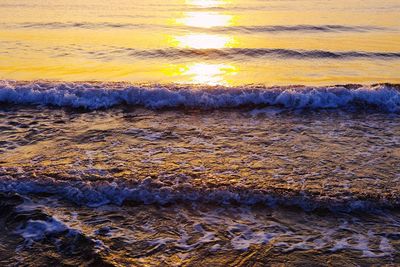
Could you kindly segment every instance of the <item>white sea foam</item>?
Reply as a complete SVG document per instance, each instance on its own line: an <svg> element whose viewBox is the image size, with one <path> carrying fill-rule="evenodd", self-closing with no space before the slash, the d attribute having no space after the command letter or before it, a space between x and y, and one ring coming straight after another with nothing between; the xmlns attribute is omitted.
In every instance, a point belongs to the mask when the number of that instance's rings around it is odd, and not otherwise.
<svg viewBox="0 0 400 267"><path fill-rule="evenodd" d="M295 86L275 87L231 87L169 86L156 85L152 86L137 86L125 84L75 83L37 82L27 83L21 83L9 81L0 81L0 102L21 105L46 105L92 109L108 108L118 105L125 105L142 106L154 109L179 107L208 109L223 108L232 108L244 106L279 106L294 109L311 109L357 107L374 108L387 112L400 112L400 91L396 85L350 86L304 87Z"/></svg>
<svg viewBox="0 0 400 267"><path fill-rule="evenodd" d="M29 220L25 226L14 232L20 234L25 240L29 242L41 240L47 235L61 233L67 231L68 229L64 224L52 218L48 220Z"/></svg>
<svg viewBox="0 0 400 267"><path fill-rule="evenodd" d="M29 246L36 242L45 239L52 240L57 243L60 236L71 238L79 243L77 236L91 240L96 251L109 250L109 245L95 238L100 236L109 240L122 239L125 244L136 244L144 239L150 248L149 252L154 252L163 247L172 247L182 252L181 256L185 257L190 252L207 245L210 252L229 251L233 249L239 251L247 251L253 246L265 245L274 247L286 253L296 251L328 250L333 253L344 251L359 251L364 258L379 257L390 257L397 251L377 222L378 232L371 229L367 231L360 227L358 220L353 221L352 217L342 218L333 224L327 225L324 221L311 226L301 219L300 225L295 224L286 217L281 218L261 213L255 214L253 210L245 207L220 207L216 209L201 211L196 208L196 214L188 213L180 207L165 208L178 217L177 221L185 223L182 227L170 226L177 230L165 235L154 235L155 231L159 225L159 221L147 221L145 226L130 227L130 224L122 224L129 228L111 226L109 220L101 215L95 219L86 220L81 218L74 212L64 212L70 208L59 209L58 205L51 207L41 206L47 202L43 202L38 206L47 211L41 219L29 219L13 232L25 238L24 246ZM119 213L126 208L107 206L101 209L107 214L111 211ZM20 204L19 211L27 211L34 207L34 203ZM349 233L344 238L343 233ZM160 212L166 211L162 207ZM304 212L301 216L309 214ZM82 212L87 215L87 210ZM54 199L49 200L52 204Z"/></svg>
<svg viewBox="0 0 400 267"><path fill-rule="evenodd" d="M247 189L235 186L226 186L221 188L197 187L188 183L183 183L182 185L170 186L164 185L160 182L152 185L151 178L147 178L140 182L131 184L126 182L84 181L60 181L50 178L42 178L34 180L17 179L7 176L2 176L0 180L0 192L27 194L39 194L44 193L56 195L70 201L91 207L98 207L109 204L122 205L125 201L130 201L148 204L163 204L181 202L188 202L212 203L224 205L235 203L246 205L263 204L269 206L283 205L288 206L297 206L309 211L321 208L327 208L332 210L349 211L369 211L377 209L399 207L398 199L384 199L380 201L374 200L363 200L357 199L357 196L345 200L332 198L323 198L308 196L304 192L300 192L296 195L290 194L286 195L273 190Z"/></svg>

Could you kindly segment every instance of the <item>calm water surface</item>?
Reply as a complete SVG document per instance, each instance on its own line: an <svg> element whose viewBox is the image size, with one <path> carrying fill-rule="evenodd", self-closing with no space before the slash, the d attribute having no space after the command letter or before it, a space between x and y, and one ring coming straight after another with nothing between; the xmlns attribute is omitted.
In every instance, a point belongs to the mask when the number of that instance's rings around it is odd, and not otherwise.
<svg viewBox="0 0 400 267"><path fill-rule="evenodd" d="M27 0L15 1L3 0L0 4L0 78L24 80L46 79L75 81L79 80L124 81L139 83L198 83L231 85L258 84L274 85L301 84L323 85L345 83L399 82L400 52L400 4L398 0L336 1L299 0L295 1L183 0L161 1L154 0L140 1L115 0L109 1L94 0L82 1L69 0L41 1Z"/></svg>

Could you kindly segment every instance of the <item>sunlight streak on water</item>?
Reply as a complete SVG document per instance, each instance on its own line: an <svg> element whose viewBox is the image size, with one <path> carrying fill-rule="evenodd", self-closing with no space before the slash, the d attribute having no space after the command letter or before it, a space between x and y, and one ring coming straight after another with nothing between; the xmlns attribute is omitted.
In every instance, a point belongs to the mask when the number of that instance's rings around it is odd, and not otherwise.
<svg viewBox="0 0 400 267"><path fill-rule="evenodd" d="M228 85L227 76L231 76L237 73L237 68L229 64L213 64L201 62L191 62L181 66L175 66L173 71L168 71L166 72L173 76L180 77L188 77L189 80L182 81L188 83L186 82L197 84L220 85ZM233 36L212 34L208 33L192 33L181 36L174 36L172 44L177 47L183 48L200 49L218 49L232 47L235 41ZM202 28L207 29L214 27L224 27L232 25L233 16L220 13L221 12L186 12L182 18L176 19L176 23L185 25L185 26ZM226 1L211 0L207 1L187 1L187 4L205 7L211 7L220 6L226 3ZM178 78L178 83L180 82Z"/></svg>
<svg viewBox="0 0 400 267"><path fill-rule="evenodd" d="M175 38L178 43L178 46L181 47L185 48L206 49L212 48L215 49L220 48L231 47L234 42L233 38L232 38L228 36L209 34L191 34L183 36L178 36Z"/></svg>
<svg viewBox="0 0 400 267"><path fill-rule="evenodd" d="M188 0L185 2L189 5L192 5L206 8L213 7L217 7L225 5L230 2L232 2L229 0Z"/></svg>
<svg viewBox="0 0 400 267"><path fill-rule="evenodd" d="M187 26L205 28L219 27L224 26L228 26L232 24L232 16L219 13L215 12L188 12L184 18L177 19L177 23L183 24Z"/></svg>
<svg viewBox="0 0 400 267"><path fill-rule="evenodd" d="M228 75L233 75L236 71L235 67L231 66L232 65L220 64L194 63L196 64L188 64L187 66L180 69L183 75L188 75L193 83L197 84L220 85L226 85L227 83L225 77Z"/></svg>
<svg viewBox="0 0 400 267"><path fill-rule="evenodd" d="M235 75L213 71L221 83L236 87L247 84L280 85L304 84L320 86L353 83L371 84L376 83L399 83L400 57L390 55L398 55L400 40L398 14L400 7L397 0L344 1L324 2L313 0L283 1L195 0L172 0L167 2L159 0L138 1L116 0L109 2L101 0L59 0L47 3L24 0L18 1L2 0L0 11L0 79L30 80L45 79L64 81L127 81L135 83L192 83L193 79L179 69L205 69L190 67L204 64L211 66L235 66ZM367 55L368 56L343 58L334 54ZM259 51L276 51L267 55Z"/></svg>

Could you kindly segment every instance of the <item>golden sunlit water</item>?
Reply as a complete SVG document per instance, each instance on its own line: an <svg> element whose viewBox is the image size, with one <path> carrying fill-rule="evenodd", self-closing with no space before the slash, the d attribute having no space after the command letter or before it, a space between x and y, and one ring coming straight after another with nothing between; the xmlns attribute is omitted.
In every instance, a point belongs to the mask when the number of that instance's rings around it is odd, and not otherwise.
<svg viewBox="0 0 400 267"><path fill-rule="evenodd" d="M398 0L338 1L323 2L312 0L290 1L250 1L228 0L193 1L174 0L169 2L155 0L143 1L111 0L68 1L64 0L45 2L29 0L17 1L3 0L0 4L0 79L34 80L41 79L67 81L127 81L137 83L196 83L218 85L235 85L252 84L279 85L300 84L323 85L345 83L399 82L398 70L400 66L400 57L387 54L400 52L399 5ZM323 53L351 53L346 56L327 56Z"/></svg>

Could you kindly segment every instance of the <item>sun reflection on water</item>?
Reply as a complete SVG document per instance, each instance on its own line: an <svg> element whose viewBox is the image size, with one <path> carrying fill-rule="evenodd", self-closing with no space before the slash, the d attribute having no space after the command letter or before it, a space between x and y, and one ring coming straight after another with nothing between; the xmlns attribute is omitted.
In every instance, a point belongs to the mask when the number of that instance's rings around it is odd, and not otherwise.
<svg viewBox="0 0 400 267"><path fill-rule="evenodd" d="M232 21L232 17L231 15L221 14L217 12L187 12L185 17L177 19L176 22L179 24L181 24L192 27L207 28L227 26L231 25Z"/></svg>
<svg viewBox="0 0 400 267"><path fill-rule="evenodd" d="M201 49L218 49L226 47L230 47L233 45L234 41L232 37L223 35L205 34L187 34L189 35L177 36L175 38L178 47L188 48Z"/></svg>
<svg viewBox="0 0 400 267"><path fill-rule="evenodd" d="M235 75L236 69L234 66L226 64L220 64L198 63L194 63L183 66L179 68L179 73L182 75L192 83L197 84L220 85L228 85L227 76Z"/></svg>
<svg viewBox="0 0 400 267"><path fill-rule="evenodd" d="M222 34L209 33L209 29L216 27L223 27L233 25L233 16L219 12L199 11L193 12L191 11L183 13L183 17L175 19L174 24L197 28L196 32L190 32L180 35L171 36L170 44L174 47L196 49L220 49L232 47L236 44L233 36ZM205 62L201 61L197 63L194 58L191 62L180 64L171 65L170 69L164 71L170 76L174 76L182 83L204 84L213 85L228 85L229 77L237 73L237 67L227 63L211 62L212 60ZM185 4L204 8L217 7L227 4L230 0L207 0L203 1L195 0L187 0ZM202 29L199 34L198 29Z"/></svg>
<svg viewBox="0 0 400 267"><path fill-rule="evenodd" d="M186 4L190 5L194 5L195 6L207 8L212 7L218 7L223 5L227 5L226 4L231 1L229 0L186 0Z"/></svg>

